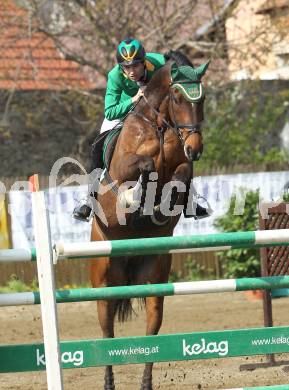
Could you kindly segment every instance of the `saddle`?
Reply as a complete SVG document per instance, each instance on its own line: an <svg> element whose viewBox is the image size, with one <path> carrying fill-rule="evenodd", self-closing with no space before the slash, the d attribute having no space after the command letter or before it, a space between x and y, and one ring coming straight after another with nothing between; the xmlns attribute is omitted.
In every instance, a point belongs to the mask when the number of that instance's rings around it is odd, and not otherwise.
<svg viewBox="0 0 289 390"><path fill-rule="evenodd" d="M115 128L111 130L106 131L97 135L92 145L91 153L91 157L92 163L91 170L98 168L104 168L108 169L111 161L116 144L119 135L122 128L122 126Z"/></svg>

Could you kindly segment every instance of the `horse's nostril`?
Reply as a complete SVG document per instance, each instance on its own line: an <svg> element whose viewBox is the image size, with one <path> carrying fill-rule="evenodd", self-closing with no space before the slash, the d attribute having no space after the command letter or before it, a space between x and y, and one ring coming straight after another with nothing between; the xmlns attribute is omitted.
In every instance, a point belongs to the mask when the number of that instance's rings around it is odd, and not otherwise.
<svg viewBox="0 0 289 390"><path fill-rule="evenodd" d="M192 146L184 146L184 151L187 158L187 159L191 161L192 159L193 161L193 156L194 152L192 148L190 147Z"/></svg>
<svg viewBox="0 0 289 390"><path fill-rule="evenodd" d="M185 155L189 161L195 161L199 160L202 154L202 147L200 150L196 151L190 146L185 146L184 149Z"/></svg>

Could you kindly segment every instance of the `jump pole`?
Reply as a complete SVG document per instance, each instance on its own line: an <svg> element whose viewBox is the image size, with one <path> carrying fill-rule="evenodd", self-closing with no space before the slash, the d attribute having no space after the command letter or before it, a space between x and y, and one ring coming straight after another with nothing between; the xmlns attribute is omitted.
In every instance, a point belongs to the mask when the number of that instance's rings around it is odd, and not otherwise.
<svg viewBox="0 0 289 390"><path fill-rule="evenodd" d="M162 296L185 295L210 293L231 292L262 289L289 288L289 276L273 276L271 277L249 278L204 281L158 284L123 286L114 287L92 288L70 289L56 291L56 299L57 303L79 302L86 301L137 298L153 296ZM41 303L39 292L24 292L22 293L10 293L0 294L0 306L32 305Z"/></svg>
<svg viewBox="0 0 289 390"><path fill-rule="evenodd" d="M133 239L75 243L59 243L54 246L54 256L55 262L66 258L75 259L80 259L105 256L113 257L173 253L188 253L210 251L222 251L235 249L250 248L258 249L262 247L268 247L289 245L289 229L278 229L274 230L239 232L210 234L166 237ZM30 249L14 249L0 250L0 262L31 261L36 261L36 248Z"/></svg>
<svg viewBox="0 0 289 390"><path fill-rule="evenodd" d="M53 253L51 241L51 236L48 212L43 191L39 191L39 186L38 175L33 175L29 180L32 190L32 206L35 241L37 257L37 269L41 303L41 310L43 333L44 345L46 360L46 366L47 386L48 390L63 390L63 383L61 367L61 358L59 342L58 322L55 293L55 288L53 264Z"/></svg>
<svg viewBox="0 0 289 390"><path fill-rule="evenodd" d="M104 241L99 241L80 243L59 243L54 246L56 260L60 257L75 259L80 258L89 258L103 256L127 256L144 255L168 253L173 253L177 251L191 251L192 247L196 251L202 251L202 248L211 248L211 250L224 250L253 247L257 248L267 246L278 246L289 245L289 229L280 229L276 230L268 230L241 232L209 234L186 236L160 237L122 240Z"/></svg>

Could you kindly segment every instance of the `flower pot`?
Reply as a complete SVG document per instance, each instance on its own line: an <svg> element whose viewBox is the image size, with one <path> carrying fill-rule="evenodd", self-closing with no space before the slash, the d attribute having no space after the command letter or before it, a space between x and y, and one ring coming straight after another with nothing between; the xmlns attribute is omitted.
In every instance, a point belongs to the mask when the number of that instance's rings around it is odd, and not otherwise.
<svg viewBox="0 0 289 390"><path fill-rule="evenodd" d="M251 301L262 300L263 296L263 290L247 290L249 291L244 291L244 293L246 297L247 300Z"/></svg>

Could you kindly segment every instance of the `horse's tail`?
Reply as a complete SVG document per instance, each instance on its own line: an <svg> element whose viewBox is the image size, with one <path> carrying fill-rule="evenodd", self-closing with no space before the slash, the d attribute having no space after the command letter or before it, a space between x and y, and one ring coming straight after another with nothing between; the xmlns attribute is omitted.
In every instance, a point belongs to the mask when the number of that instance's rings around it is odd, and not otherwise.
<svg viewBox="0 0 289 390"><path fill-rule="evenodd" d="M124 322L131 319L132 315L136 313L132 306L132 299L128 298L121 299L117 300L116 299L115 315L119 322ZM135 272L136 274L136 263L145 261L145 256L138 256L136 257L131 257L127 258L128 262L126 264L126 274L128 278L126 285L129 286L135 284L136 277ZM138 298L140 308L142 309L145 303L145 298Z"/></svg>
<svg viewBox="0 0 289 390"><path fill-rule="evenodd" d="M116 315L119 322L124 322L132 318L132 314L136 314L136 313L132 306L132 299L126 298L128 299L124 299L118 300L117 299L116 304L115 317ZM145 306L145 298L139 298L138 301L139 301L139 305L141 309Z"/></svg>
<svg viewBox="0 0 289 390"><path fill-rule="evenodd" d="M134 312L132 307L132 303L131 299L127 298L128 299L117 300L116 303L115 317L116 315L119 322L124 322L131 318L132 317L132 313Z"/></svg>

